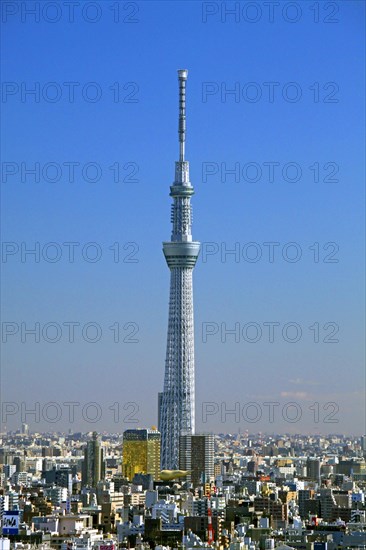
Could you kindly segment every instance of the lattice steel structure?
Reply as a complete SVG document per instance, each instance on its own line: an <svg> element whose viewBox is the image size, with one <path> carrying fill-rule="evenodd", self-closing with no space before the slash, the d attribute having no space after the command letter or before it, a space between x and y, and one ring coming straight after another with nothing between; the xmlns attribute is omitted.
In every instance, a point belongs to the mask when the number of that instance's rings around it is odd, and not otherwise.
<svg viewBox="0 0 366 550"><path fill-rule="evenodd" d="M185 96L188 70L178 70L179 88L179 124L178 129L180 153L179 160L175 164L175 180L170 189L170 195L173 199L171 218L173 228L170 242L163 242L163 251L171 274L167 347L165 369L164 389L161 401L160 419L161 443L161 469L179 469L179 435L195 434L194 345L194 330L192 273L199 253L200 243L192 240L191 228L192 224L192 211L190 200L195 190L189 180L189 163L185 159L185 137L186 131Z"/></svg>

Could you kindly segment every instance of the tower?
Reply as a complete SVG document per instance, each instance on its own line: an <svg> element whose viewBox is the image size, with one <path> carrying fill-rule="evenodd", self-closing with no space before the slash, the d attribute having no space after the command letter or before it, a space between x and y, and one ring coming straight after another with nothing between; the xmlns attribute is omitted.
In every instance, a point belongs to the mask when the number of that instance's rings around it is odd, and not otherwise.
<svg viewBox="0 0 366 550"><path fill-rule="evenodd" d="M86 446L84 449L84 458L82 466L82 486L86 486L95 488L98 482L104 478L105 472L104 452L99 439L97 432L93 432L92 440L88 441Z"/></svg>
<svg viewBox="0 0 366 550"><path fill-rule="evenodd" d="M180 151L178 160L175 164L175 179L170 189L170 195L173 200L171 217L172 227L171 241L163 243L163 250L167 264L171 272L167 345L165 368L164 389L161 401L161 410L160 427L162 436L161 463L162 469L177 469L179 465L179 435L189 435L195 432L194 354L193 288L192 283L192 273L199 253L200 243L191 239L192 213L190 200L194 190L189 178L189 163L185 159L185 136L186 130L185 99L187 70L178 70L179 88L179 121L178 130Z"/></svg>

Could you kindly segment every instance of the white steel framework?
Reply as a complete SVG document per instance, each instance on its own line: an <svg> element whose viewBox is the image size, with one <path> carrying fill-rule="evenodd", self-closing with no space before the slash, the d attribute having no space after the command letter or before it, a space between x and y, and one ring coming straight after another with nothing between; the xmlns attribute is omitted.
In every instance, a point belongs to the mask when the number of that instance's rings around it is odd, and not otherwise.
<svg viewBox="0 0 366 550"><path fill-rule="evenodd" d="M179 436L195 434L194 351L194 329L192 273L199 253L200 243L191 239L192 213L190 199L194 192L193 187L189 180L189 163L185 159L185 133L186 129L185 100L186 83L188 71L181 69L178 73L179 87L179 124L178 128L180 152L179 159L175 164L175 180L170 189L170 195L173 199L171 219L173 225L172 230L171 241L163 243L163 251L171 273L167 346L165 368L164 390L161 400L160 420L161 440L161 469L179 469Z"/></svg>

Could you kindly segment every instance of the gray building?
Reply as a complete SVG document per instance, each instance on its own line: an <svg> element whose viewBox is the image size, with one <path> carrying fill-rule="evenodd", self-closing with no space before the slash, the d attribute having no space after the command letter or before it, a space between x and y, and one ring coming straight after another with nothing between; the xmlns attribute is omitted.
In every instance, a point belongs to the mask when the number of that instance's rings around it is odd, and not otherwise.
<svg viewBox="0 0 366 550"><path fill-rule="evenodd" d="M214 436L211 434L198 434L194 435L184 435L180 436L179 453L179 469L189 471L187 481L192 483L194 487L214 480Z"/></svg>

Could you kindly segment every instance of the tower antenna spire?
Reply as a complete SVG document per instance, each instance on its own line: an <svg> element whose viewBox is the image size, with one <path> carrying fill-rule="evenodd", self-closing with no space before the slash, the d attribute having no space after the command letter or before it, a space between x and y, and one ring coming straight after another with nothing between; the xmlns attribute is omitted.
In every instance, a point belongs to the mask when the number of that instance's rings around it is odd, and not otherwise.
<svg viewBox="0 0 366 550"><path fill-rule="evenodd" d="M178 129L180 152L179 161L181 162L185 160L185 145L186 123L186 111L185 113L186 105L186 83L188 75L188 70L184 69L182 70L178 70L179 88L179 122Z"/></svg>

